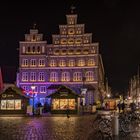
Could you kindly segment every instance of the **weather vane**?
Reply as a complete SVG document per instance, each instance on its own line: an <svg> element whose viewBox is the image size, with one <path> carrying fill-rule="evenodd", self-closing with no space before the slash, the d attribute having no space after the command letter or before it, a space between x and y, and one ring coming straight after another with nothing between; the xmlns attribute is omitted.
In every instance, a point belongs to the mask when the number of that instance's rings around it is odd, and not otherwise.
<svg viewBox="0 0 140 140"><path fill-rule="evenodd" d="M33 24L33 29L36 29L36 23Z"/></svg>
<svg viewBox="0 0 140 140"><path fill-rule="evenodd" d="M71 10L72 15L73 14L75 9L76 9L76 7L72 5L70 8Z"/></svg>

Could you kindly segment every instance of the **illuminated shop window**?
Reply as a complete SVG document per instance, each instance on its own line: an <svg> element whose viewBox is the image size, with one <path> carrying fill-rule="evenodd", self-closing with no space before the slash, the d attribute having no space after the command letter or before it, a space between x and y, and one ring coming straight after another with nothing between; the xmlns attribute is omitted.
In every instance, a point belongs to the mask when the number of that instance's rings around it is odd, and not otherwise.
<svg viewBox="0 0 140 140"><path fill-rule="evenodd" d="M78 66L85 66L85 60L83 59L79 59L78 62Z"/></svg>
<svg viewBox="0 0 140 140"><path fill-rule="evenodd" d="M45 66L45 59L39 59L39 65L40 67Z"/></svg>
<svg viewBox="0 0 140 140"><path fill-rule="evenodd" d="M61 81L70 81L70 73L68 72L62 72Z"/></svg>
<svg viewBox="0 0 140 140"><path fill-rule="evenodd" d="M69 61L68 65L71 66L75 66L75 60L69 60Z"/></svg>
<svg viewBox="0 0 140 140"><path fill-rule="evenodd" d="M28 81L28 73L26 72L22 72L22 81Z"/></svg>
<svg viewBox="0 0 140 140"><path fill-rule="evenodd" d="M75 110L76 109L75 104L76 104L75 99L52 99L52 109L55 110L67 110L67 109L71 110Z"/></svg>
<svg viewBox="0 0 140 140"><path fill-rule="evenodd" d="M36 59L31 59L30 62L31 62L30 65L31 67L35 67L36 65Z"/></svg>
<svg viewBox="0 0 140 140"><path fill-rule="evenodd" d="M52 59L51 61L50 59L50 66L52 67L56 66L56 60Z"/></svg>
<svg viewBox="0 0 140 140"><path fill-rule="evenodd" d="M31 72L30 75L30 81L36 81L36 73L35 72Z"/></svg>
<svg viewBox="0 0 140 140"><path fill-rule="evenodd" d="M39 72L39 81L45 81L45 77L44 72Z"/></svg>
<svg viewBox="0 0 140 140"><path fill-rule="evenodd" d="M93 59L89 59L88 62L88 66L95 66L95 60Z"/></svg>
<svg viewBox="0 0 140 140"><path fill-rule="evenodd" d="M80 72L74 72L73 77L73 81L82 81L82 73Z"/></svg>
<svg viewBox="0 0 140 140"><path fill-rule="evenodd" d="M86 76L86 81L93 81L94 80L94 76L93 73L94 75L93 71L88 71L87 73L86 71L85 78Z"/></svg>
<svg viewBox="0 0 140 140"><path fill-rule="evenodd" d="M28 59L22 59L22 65L23 67L27 67L28 65Z"/></svg>
<svg viewBox="0 0 140 140"><path fill-rule="evenodd" d="M19 99L15 99L17 100L1 100L1 110L21 110L21 100Z"/></svg>
<svg viewBox="0 0 140 140"><path fill-rule="evenodd" d="M46 86L40 86L40 93L46 93Z"/></svg>
<svg viewBox="0 0 140 140"><path fill-rule="evenodd" d="M60 60L59 62L59 66L63 66L62 67L66 66L66 61L64 60Z"/></svg>
<svg viewBox="0 0 140 140"><path fill-rule="evenodd" d="M58 73L56 72L51 72L50 75L50 80L51 82L55 82L58 81Z"/></svg>

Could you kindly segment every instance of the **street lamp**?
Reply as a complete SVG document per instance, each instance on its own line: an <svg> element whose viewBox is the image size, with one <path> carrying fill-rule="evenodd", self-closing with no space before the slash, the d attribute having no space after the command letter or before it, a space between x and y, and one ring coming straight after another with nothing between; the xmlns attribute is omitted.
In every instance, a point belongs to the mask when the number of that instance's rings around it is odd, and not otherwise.
<svg viewBox="0 0 140 140"><path fill-rule="evenodd" d="M34 95L35 85L33 85L31 86L33 97L33 117L34 115Z"/></svg>

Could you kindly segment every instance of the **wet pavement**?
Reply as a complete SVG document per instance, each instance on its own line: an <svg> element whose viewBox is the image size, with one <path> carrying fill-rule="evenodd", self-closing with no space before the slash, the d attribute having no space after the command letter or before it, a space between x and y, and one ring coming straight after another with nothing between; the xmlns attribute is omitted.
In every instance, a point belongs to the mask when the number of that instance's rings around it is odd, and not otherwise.
<svg viewBox="0 0 140 140"><path fill-rule="evenodd" d="M0 117L0 140L90 140L94 140L94 136L93 129L92 127L95 116L96 115L86 115L84 116L72 116L69 118L67 118L66 116L42 117ZM123 136L122 138L112 138L118 140L118 139L122 140L121 139L129 140L130 138L130 137ZM134 140L139 138L140 140L140 137L133 138L131 137L131 140L135 139Z"/></svg>

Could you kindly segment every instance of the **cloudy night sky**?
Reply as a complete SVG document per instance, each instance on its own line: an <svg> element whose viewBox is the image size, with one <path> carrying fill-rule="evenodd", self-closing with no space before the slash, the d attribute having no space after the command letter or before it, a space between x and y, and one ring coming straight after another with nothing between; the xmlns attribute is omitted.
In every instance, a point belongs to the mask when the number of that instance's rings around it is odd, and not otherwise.
<svg viewBox="0 0 140 140"><path fill-rule="evenodd" d="M18 53L17 49L19 46L19 41L24 40L24 34L29 33L29 29L32 28L34 23L36 23L40 33L44 33L44 39L51 43L52 34L59 34L59 24L66 24L66 19L65 15L70 13L70 6L73 5L76 7L75 13L79 14L78 15L78 23L85 23L85 32L93 34L93 42L99 42L100 46L100 52L102 55L103 61L106 77L108 77L109 84L112 88L113 91L119 91L121 92L127 89L129 79L135 74L137 73L138 64L140 63L140 6L139 1L135 0L85 0L53 0L49 1L45 1L48 3L35 3L29 4L20 2L15 4L11 3L3 4L0 5L0 66L3 67L10 66L18 68Z"/></svg>

